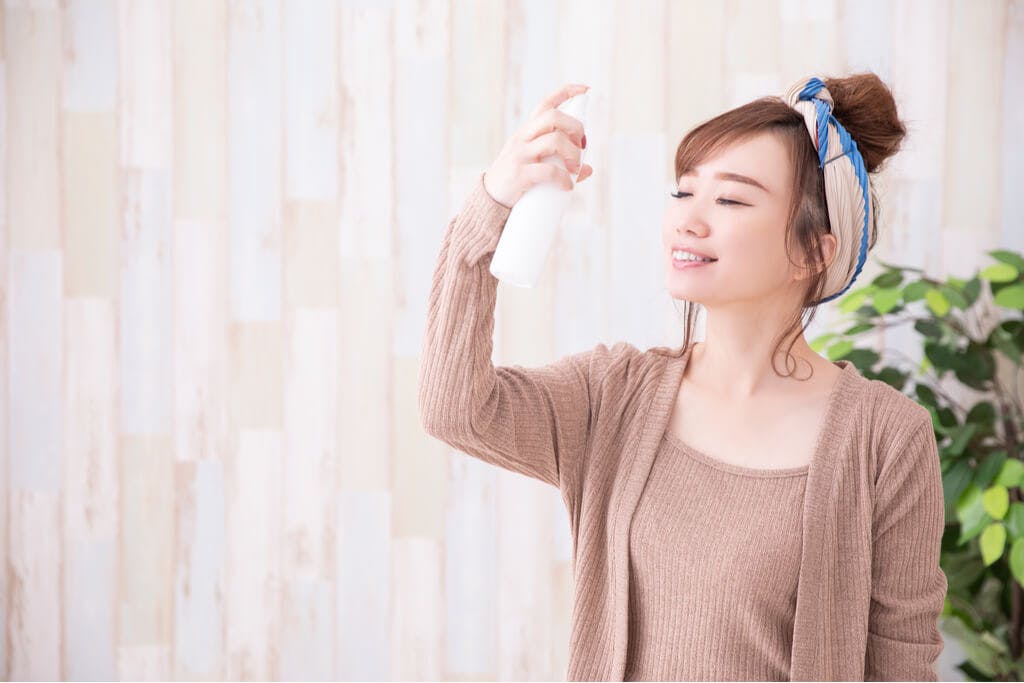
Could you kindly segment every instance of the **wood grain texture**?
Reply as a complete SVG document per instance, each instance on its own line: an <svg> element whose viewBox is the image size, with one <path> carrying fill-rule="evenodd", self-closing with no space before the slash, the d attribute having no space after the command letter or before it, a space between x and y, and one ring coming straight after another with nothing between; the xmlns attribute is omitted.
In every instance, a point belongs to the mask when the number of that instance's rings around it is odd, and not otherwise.
<svg viewBox="0 0 1024 683"><path fill-rule="evenodd" d="M1016 189L1024 179L1016 133L1024 121L1024 3L1020 0L806 0L477 2L470 0L6 0L0 3L0 642L0 671L5 679L556 679L564 677L573 594L573 545L558 492L469 458L423 433L415 399L430 280L446 223L503 145L541 98L565 81L591 84L585 160L596 173L574 192L540 284L532 291L501 285L495 312L494 363L540 365L603 340L627 339L638 345L675 344L682 327L666 291L659 233L675 148L689 129L729 107L778 91L799 76L873 69L891 86L911 136L876 184L883 196L878 258L961 276L983 263L982 248L1024 249ZM894 330L884 343L913 352L914 337ZM812 338L838 316L826 306L807 332ZM861 281L879 271L870 258Z"/></svg>

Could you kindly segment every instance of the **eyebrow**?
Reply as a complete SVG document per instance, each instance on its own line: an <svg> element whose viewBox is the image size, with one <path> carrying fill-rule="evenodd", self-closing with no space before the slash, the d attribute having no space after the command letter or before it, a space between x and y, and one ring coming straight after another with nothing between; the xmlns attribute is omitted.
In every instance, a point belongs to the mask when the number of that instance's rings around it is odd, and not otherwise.
<svg viewBox="0 0 1024 683"><path fill-rule="evenodd" d="M714 178L719 179L733 181L750 185L756 187L769 194L772 194L765 186L756 180L747 176L732 172L719 172L714 175ZM696 176L696 172L690 171L682 174L680 177L689 176Z"/></svg>

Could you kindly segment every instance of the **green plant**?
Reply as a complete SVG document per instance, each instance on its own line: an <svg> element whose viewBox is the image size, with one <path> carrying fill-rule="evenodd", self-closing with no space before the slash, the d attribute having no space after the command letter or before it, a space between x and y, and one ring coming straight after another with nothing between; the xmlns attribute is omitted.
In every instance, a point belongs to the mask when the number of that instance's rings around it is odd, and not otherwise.
<svg viewBox="0 0 1024 683"><path fill-rule="evenodd" d="M1022 642L1024 615L1024 466L1021 440L1024 429L1024 408L1018 390L1024 352L1024 257L1007 250L986 252L995 260L968 281L950 277L944 282L925 276L922 270L879 262L885 270L864 287L850 290L840 301L840 310L853 317L841 333L829 332L810 341L811 347L834 360L849 359L865 377L881 380L907 394L930 411L939 448L946 510L941 563L950 583L941 619L941 630L961 643L969 658L958 666L969 681L1020 680L1024 677ZM894 349L884 348L886 360L904 361L901 366L882 364L881 354L869 348L856 348L857 338L910 322L921 340L923 352L919 363ZM939 384L955 380L980 396L970 405L962 405Z"/></svg>

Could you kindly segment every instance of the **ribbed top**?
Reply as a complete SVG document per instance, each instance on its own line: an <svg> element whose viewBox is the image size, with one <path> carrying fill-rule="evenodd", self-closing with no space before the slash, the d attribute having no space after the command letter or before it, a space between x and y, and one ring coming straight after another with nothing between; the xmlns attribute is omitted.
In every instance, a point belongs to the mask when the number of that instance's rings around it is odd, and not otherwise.
<svg viewBox="0 0 1024 683"><path fill-rule="evenodd" d="M625 680L775 680L788 681L801 549L801 513L808 466L764 470L727 463L696 450L666 431L635 513L630 530L630 559L629 642Z"/></svg>
<svg viewBox="0 0 1024 683"><path fill-rule="evenodd" d="M488 269L510 209L491 198L484 187L482 174L444 232L429 292L424 343L419 369L418 409L425 432L466 454L557 487L565 504L573 543L572 565L574 584L567 676L568 680L624 680L631 643L639 649L641 665L662 667L674 660L676 647L657 626L646 628L649 611L631 628L629 607L636 577L631 559L630 530L648 482L662 475L655 466L676 400L693 343L683 348L656 347L642 350L627 342L601 343L539 367L494 366L491 359L498 282ZM944 646L937 626L948 583L938 563L945 518L938 449L929 411L887 383L862 377L849 360L834 361L842 371L829 397L814 453L802 477L757 477L743 481L748 486L790 486L805 481L799 528L799 561L789 674L791 680L935 680L933 664ZM648 564L678 587L692 580L664 555ZM763 534L764 514L733 517L731 533ZM747 642L770 642L775 623L760 620ZM716 561L719 580L747 569L723 563L721 554ZM694 485L682 484L675 493L680 501L696 495ZM761 659L779 670L777 651L766 648ZM708 635L714 653L730 646L720 636ZM696 558L701 551L683 545L677 552ZM737 544L728 543L721 552L739 552ZM777 604L760 613L780 614ZM750 585L753 576L732 580Z"/></svg>

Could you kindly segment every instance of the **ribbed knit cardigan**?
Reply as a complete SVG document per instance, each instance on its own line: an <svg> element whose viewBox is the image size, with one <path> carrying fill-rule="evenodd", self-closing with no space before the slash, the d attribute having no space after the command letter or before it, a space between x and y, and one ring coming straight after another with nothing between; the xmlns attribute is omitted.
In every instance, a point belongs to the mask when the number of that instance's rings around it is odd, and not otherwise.
<svg viewBox="0 0 1024 683"><path fill-rule="evenodd" d="M425 432L471 456L558 487L567 510L573 542L574 589L567 680L623 680L628 642L629 555L629 525L675 402L692 343L685 348L654 347L643 351L629 343L600 344L541 367L494 366L491 357L497 282L488 267L510 209L487 194L482 174L444 233L429 295L426 331L418 378L418 409ZM849 361L840 360L842 372L831 393L808 472L802 519L802 551L791 657L790 680L937 680L933 665L943 646L938 623L948 584L938 561L944 524L944 502L937 445L929 411L888 384L863 377Z"/></svg>

